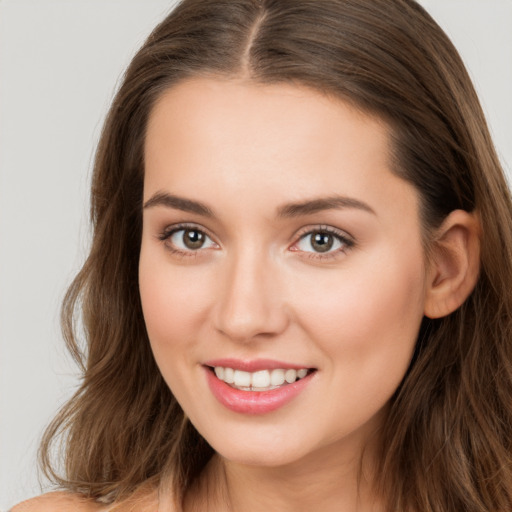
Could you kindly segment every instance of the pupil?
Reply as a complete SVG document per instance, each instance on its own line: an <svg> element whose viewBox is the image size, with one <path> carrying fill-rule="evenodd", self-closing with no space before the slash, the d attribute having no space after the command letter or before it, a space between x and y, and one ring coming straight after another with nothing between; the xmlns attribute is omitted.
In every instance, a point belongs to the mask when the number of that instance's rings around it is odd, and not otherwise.
<svg viewBox="0 0 512 512"><path fill-rule="evenodd" d="M334 242L333 236L327 233L322 233L318 232L312 235L312 247L318 252L325 252L329 251L332 247Z"/></svg>
<svg viewBox="0 0 512 512"><path fill-rule="evenodd" d="M196 249L201 248L204 243L204 234L196 230L185 230L183 238L184 243L187 248L192 249Z"/></svg>

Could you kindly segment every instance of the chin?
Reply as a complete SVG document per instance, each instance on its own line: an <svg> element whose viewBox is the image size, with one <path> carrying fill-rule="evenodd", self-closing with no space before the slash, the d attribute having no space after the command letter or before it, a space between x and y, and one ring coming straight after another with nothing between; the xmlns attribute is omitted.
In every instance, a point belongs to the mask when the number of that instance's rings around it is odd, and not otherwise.
<svg viewBox="0 0 512 512"><path fill-rule="evenodd" d="M241 465L267 467L276 467L290 465L305 458L310 454L314 453L321 447L321 443L316 442L307 436L306 432L292 431L276 423L264 425L242 425L232 428L225 425L221 432L217 431L213 432L206 429L198 429L201 434L218 454L225 460Z"/></svg>
<svg viewBox="0 0 512 512"><path fill-rule="evenodd" d="M267 448L257 447L241 449L238 447L231 447L221 452L216 451L222 458L230 462L238 465L270 468L274 468L293 465L304 458L305 454L293 449L286 449L276 452Z"/></svg>

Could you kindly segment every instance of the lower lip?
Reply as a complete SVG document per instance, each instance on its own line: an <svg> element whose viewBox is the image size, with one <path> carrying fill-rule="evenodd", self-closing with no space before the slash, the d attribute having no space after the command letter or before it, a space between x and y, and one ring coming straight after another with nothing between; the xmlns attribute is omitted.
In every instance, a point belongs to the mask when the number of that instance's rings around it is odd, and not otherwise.
<svg viewBox="0 0 512 512"><path fill-rule="evenodd" d="M264 414L277 410L288 403L305 389L310 382L312 377L316 372L312 372L305 377L293 383L285 385L275 389L266 391L244 391L234 388L217 378L209 368L205 368L209 387L216 399L224 406L234 412L245 414Z"/></svg>

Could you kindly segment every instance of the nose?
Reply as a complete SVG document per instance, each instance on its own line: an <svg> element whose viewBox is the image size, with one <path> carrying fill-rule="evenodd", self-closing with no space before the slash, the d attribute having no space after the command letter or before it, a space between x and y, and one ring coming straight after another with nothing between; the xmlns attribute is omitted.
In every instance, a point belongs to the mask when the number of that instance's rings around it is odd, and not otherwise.
<svg viewBox="0 0 512 512"><path fill-rule="evenodd" d="M239 342L246 342L258 339L272 338L282 333L288 325L289 318L278 269L264 255L246 251L245 254L235 256L226 262L226 271L219 274L219 293L216 298L214 320L216 329L231 340Z"/></svg>

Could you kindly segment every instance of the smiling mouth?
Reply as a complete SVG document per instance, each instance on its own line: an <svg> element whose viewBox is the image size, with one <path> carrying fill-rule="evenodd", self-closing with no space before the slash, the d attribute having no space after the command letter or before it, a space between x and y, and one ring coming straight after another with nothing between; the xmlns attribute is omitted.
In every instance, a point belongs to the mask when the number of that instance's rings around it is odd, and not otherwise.
<svg viewBox="0 0 512 512"><path fill-rule="evenodd" d="M311 368L291 369L283 369L261 370L254 372L249 372L227 367L216 366L214 367L208 367L211 372L214 373L217 378L231 387L243 391L253 391L260 392L274 390L288 385L302 379L316 370Z"/></svg>

